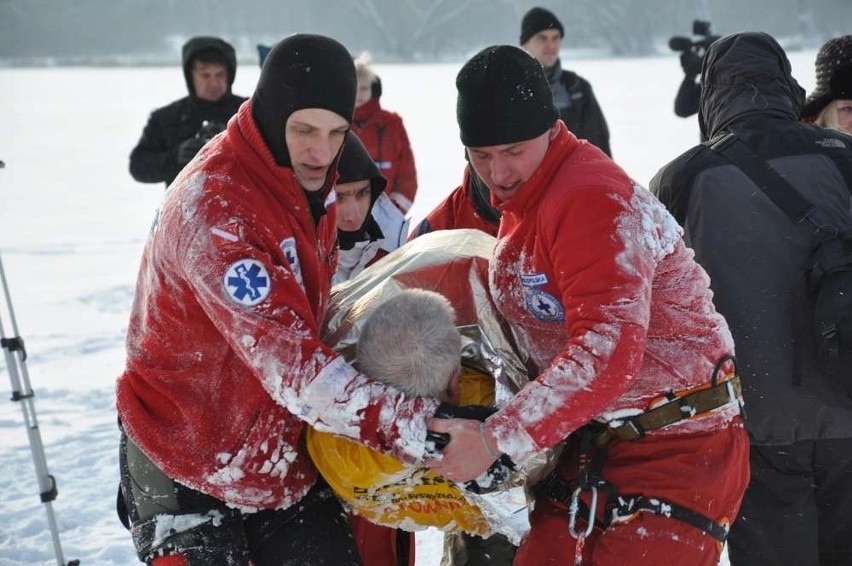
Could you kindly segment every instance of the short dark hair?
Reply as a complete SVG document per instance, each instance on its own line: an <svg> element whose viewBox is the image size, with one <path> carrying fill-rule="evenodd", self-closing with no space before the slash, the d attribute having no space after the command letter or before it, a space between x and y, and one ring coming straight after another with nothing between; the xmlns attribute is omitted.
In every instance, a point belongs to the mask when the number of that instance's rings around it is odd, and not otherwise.
<svg viewBox="0 0 852 566"><path fill-rule="evenodd" d="M228 68L228 60L224 53L220 50L214 47L210 47L199 50L192 58L194 64L195 61L208 64L218 64Z"/></svg>

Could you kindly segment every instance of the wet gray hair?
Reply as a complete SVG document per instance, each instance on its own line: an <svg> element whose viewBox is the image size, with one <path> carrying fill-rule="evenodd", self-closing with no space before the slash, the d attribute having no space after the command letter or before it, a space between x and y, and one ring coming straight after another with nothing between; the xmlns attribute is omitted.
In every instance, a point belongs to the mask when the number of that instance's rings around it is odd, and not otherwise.
<svg viewBox="0 0 852 566"><path fill-rule="evenodd" d="M440 397L447 389L451 379L459 370L461 354L461 336L455 324L455 310L444 296L431 291L413 289L406 290L382 303L370 313L362 328L357 346L357 362L361 371L373 378L394 386L408 395L432 397Z"/></svg>

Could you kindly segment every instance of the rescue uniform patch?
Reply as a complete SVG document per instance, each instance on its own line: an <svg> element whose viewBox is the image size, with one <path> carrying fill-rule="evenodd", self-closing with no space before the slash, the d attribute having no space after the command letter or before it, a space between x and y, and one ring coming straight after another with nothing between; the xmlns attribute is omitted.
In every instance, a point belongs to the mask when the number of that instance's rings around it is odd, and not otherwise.
<svg viewBox="0 0 852 566"><path fill-rule="evenodd" d="M265 266L257 260L250 258L245 258L231 264L224 276L223 281L227 294L232 301L244 306L254 306L261 302L269 296L271 289L269 274Z"/></svg>

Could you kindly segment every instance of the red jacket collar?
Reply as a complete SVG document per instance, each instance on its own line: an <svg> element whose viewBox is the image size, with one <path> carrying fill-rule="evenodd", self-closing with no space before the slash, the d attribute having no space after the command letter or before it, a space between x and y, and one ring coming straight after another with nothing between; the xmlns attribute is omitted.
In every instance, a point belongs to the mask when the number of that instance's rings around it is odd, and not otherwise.
<svg viewBox="0 0 852 566"><path fill-rule="evenodd" d="M501 202L492 195L492 204L502 212L519 212L536 205L545 193L545 189L553 179L560 168L564 160L580 143L576 137L569 132L563 121L558 120L559 130L556 137L550 144L542 162L532 176L519 188L517 193L509 200L505 202Z"/></svg>
<svg viewBox="0 0 852 566"><path fill-rule="evenodd" d="M373 97L361 106L356 108L354 114L354 121L361 123L369 120L370 119L381 110L380 102L378 97Z"/></svg>

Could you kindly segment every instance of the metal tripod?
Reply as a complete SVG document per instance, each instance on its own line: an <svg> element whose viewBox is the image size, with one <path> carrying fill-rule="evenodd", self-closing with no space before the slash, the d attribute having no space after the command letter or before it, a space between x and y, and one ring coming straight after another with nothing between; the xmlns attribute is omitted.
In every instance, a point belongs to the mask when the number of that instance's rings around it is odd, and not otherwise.
<svg viewBox="0 0 852 566"><path fill-rule="evenodd" d="M6 337L4 323L4 311L0 307L0 339L12 388L12 402L20 402L28 434L29 442L36 470L41 500L45 506L58 566L76 566L80 562L75 560L65 564L62 552L57 524L52 505L57 495L55 478L49 474L43 446L37 422L35 409L33 401L34 395L31 388L25 360L26 356L23 340L19 335L1 257L0 258L0 281L4 293L6 309L12 333L11 337Z"/></svg>

